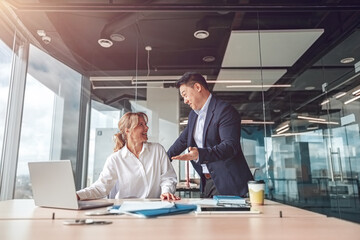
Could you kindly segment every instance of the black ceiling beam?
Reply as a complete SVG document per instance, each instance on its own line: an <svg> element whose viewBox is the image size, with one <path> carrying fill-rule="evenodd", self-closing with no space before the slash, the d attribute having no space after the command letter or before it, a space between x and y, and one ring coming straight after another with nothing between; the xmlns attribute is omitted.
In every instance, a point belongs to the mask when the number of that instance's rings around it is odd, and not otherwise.
<svg viewBox="0 0 360 240"><path fill-rule="evenodd" d="M23 11L34 12L38 11L45 12L79 12L83 11L88 12L222 12L233 11L256 12L310 12L317 11L315 12L349 11L356 11L360 10L360 4L344 5L335 4L313 5L266 5L226 5L214 4L210 5L204 4L177 4L154 4L132 5L128 5L112 3L108 4L86 3L55 3L51 2L47 3L22 3L12 0L4 0L14 8L19 11Z"/></svg>

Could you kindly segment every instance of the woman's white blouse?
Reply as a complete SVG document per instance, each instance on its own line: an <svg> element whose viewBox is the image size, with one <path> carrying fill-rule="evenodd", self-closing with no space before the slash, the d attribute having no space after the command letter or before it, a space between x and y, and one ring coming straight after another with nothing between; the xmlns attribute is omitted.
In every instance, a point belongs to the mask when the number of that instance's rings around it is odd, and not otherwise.
<svg viewBox="0 0 360 240"><path fill-rule="evenodd" d="M90 186L77 192L80 199L94 199L106 197L118 180L118 191L115 198L159 198L162 193L175 193L176 190L177 178L176 174L164 148L159 143L144 143L138 159L134 154L130 152L126 146L110 155L106 161L103 169L99 176L98 180Z"/></svg>

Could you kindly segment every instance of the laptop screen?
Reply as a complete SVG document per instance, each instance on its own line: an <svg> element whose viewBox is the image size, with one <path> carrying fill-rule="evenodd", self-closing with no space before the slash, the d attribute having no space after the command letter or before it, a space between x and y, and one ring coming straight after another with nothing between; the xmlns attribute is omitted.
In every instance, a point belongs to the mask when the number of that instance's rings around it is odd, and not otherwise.
<svg viewBox="0 0 360 240"><path fill-rule="evenodd" d="M78 206L74 178L70 160L61 160L59 161L33 162L28 163L29 168L30 176L33 192L33 196L36 206L60 208L78 209Z"/></svg>

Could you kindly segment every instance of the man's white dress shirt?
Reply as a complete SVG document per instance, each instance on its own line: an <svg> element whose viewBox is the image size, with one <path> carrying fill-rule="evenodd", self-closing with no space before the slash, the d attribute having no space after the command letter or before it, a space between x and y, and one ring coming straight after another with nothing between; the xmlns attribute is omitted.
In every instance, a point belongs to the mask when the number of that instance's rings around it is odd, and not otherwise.
<svg viewBox="0 0 360 240"><path fill-rule="evenodd" d="M119 191L115 197L120 199L125 198L159 198L162 193L175 193L176 190L177 178L176 174L163 146L157 143L144 143L138 159L134 154L130 152L126 146L110 155L107 159L98 180L90 186L77 192L80 199L94 199L106 197L114 186L117 180Z"/></svg>
<svg viewBox="0 0 360 240"><path fill-rule="evenodd" d="M206 118L208 108L212 95L211 93L203 106L200 110L194 110L195 112L198 116L195 127L193 135L194 140L196 143L198 148L203 148L203 138L204 126ZM203 173L209 173L209 171L206 165L207 164L201 164ZM198 162L199 158L195 161Z"/></svg>

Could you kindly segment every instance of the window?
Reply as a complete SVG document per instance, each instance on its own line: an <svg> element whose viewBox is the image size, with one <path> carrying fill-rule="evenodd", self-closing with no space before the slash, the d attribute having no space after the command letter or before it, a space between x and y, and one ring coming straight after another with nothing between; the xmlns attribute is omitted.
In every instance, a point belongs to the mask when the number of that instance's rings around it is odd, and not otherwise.
<svg viewBox="0 0 360 240"><path fill-rule="evenodd" d="M113 135L117 132L117 124L119 120L122 115L122 111L107 105L105 105L95 101L91 101L91 122L89 138L88 172L87 185L88 186L97 180L100 173L103 168L106 158L113 152L114 144L112 140Z"/></svg>
<svg viewBox="0 0 360 240"><path fill-rule="evenodd" d="M12 50L0 39L0 157L2 153L2 149L4 138L4 132L6 115L8 98L11 68Z"/></svg>
<svg viewBox="0 0 360 240"><path fill-rule="evenodd" d="M106 159L113 151L115 145L113 141L113 136L118 130L118 122L121 116L127 111L140 112L146 113L148 117L148 129L149 142L156 142L162 144L166 150L172 145L179 133L178 121L177 119L179 108L178 89L165 89L149 88L147 91L147 100L145 101L134 99L129 100L125 99L121 102L123 107L114 108L92 100L91 119L91 124L89 150L88 176L87 183L88 186L95 181L96 181L104 165ZM174 170L179 174L179 161L173 161Z"/></svg>
<svg viewBox="0 0 360 240"><path fill-rule="evenodd" d="M41 161L71 159L74 171L76 162L79 128L79 115L80 105L81 75L75 71L33 46L30 46L29 61L26 83L21 131L15 194L15 198L32 198L32 193L29 184L29 179L27 163L31 161Z"/></svg>

